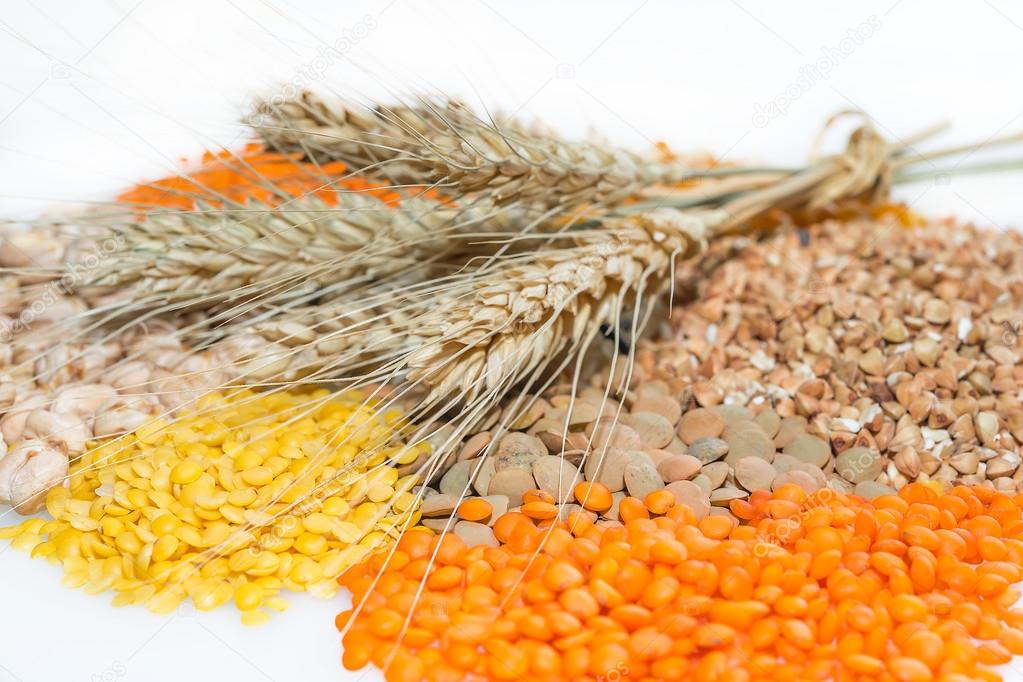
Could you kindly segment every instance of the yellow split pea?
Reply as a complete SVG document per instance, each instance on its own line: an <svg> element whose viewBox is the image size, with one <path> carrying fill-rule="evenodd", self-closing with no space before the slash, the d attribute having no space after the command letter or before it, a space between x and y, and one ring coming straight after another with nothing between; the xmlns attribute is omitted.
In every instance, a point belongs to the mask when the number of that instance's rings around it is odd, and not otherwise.
<svg viewBox="0 0 1023 682"><path fill-rule="evenodd" d="M283 588L329 597L337 590L336 576L386 541L419 522L419 514L412 489L418 482L414 475L399 477L394 465L412 463L429 445L405 446L400 440L410 429L397 409L379 412L380 407L356 391L333 396L327 391L257 393L243 389L204 396L192 412L169 424L158 419L125 436L93 444L85 456L72 465L69 486L50 491L46 506L54 520L31 519L0 532L16 546L63 565L63 584L93 593L114 589L116 605L143 603L157 614L171 612L188 597L198 610L210 610L233 600L248 624L264 622L269 614L262 607L283 611L287 604L277 594Z"/></svg>

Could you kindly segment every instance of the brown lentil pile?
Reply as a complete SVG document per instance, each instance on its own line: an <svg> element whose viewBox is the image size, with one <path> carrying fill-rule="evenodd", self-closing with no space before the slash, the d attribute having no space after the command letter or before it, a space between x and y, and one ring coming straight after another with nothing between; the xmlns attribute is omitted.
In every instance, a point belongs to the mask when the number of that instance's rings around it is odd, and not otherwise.
<svg viewBox="0 0 1023 682"><path fill-rule="evenodd" d="M529 409L502 433L496 414L488 429L468 438L446 472L430 481L423 506L424 524L439 530L456 511L455 532L468 542L493 542L485 525L509 510L525 511L523 495L537 487L553 498L563 517L581 506L572 489L582 480L598 483L612 493L612 506L598 510L608 520L618 520L618 504L626 495L640 498L665 487L698 515L727 515L729 502L793 482L809 494L824 487L869 498L892 493L912 481L960 482L1015 494L1023 477L1019 447L1023 440L1022 371L1019 367L1023 257L1023 241L1017 233L1000 233L944 222L908 228L891 219L872 222L825 222L810 229L790 227L762 240L739 238L712 246L705 258L679 266L674 309L655 337L637 341L630 391L618 391L626 364L620 356L616 372L597 370L573 400L567 381L537 396ZM480 505L459 506L464 491L489 503L489 513Z"/></svg>

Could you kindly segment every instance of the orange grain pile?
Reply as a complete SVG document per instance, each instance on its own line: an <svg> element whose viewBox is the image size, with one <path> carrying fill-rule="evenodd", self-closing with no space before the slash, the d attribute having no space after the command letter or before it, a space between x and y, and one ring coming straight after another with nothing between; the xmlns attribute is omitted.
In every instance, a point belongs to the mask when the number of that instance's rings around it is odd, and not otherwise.
<svg viewBox="0 0 1023 682"><path fill-rule="evenodd" d="M343 666L355 670L371 663L385 670L390 681L531 680L818 680L967 681L1001 679L989 668L1023 652L1023 613L1013 609L1023 565L1023 496L1011 497L990 489L958 487L939 495L930 484L915 483L871 502L826 489L809 496L790 485L730 504L740 523L714 514L696 522L690 510L654 496L621 504L624 522L595 525L589 512L575 512L565 520L537 520L515 511L500 518L494 528L500 546L467 548L459 538L416 529L405 534L393 552L372 557L338 579L362 609L339 614L336 625L344 634Z"/></svg>
<svg viewBox="0 0 1023 682"><path fill-rule="evenodd" d="M259 144L249 144L239 151L206 152L197 166L187 168L182 174L140 184L121 194L117 200L144 208L195 209L199 199L211 206L220 207L226 202L245 204L256 202L275 206L290 197L312 196L329 206L337 206L342 192L367 192L386 202L397 202L399 195L362 177L346 175L348 168L341 162L318 164L301 161L298 154L281 154L269 151Z"/></svg>

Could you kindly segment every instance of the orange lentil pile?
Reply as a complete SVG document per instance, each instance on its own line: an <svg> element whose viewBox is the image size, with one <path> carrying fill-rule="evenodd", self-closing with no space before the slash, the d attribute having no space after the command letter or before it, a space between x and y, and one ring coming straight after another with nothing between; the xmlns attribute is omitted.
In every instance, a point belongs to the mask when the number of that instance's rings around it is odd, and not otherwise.
<svg viewBox="0 0 1023 682"><path fill-rule="evenodd" d="M731 502L732 517L711 514L697 522L689 509L657 494L621 502L622 522L599 522L585 509L560 519L537 520L520 511L504 514L493 527L500 545L467 547L457 536L418 529L407 532L392 551L368 558L338 579L352 594L356 609L340 613L335 624L343 633L343 665L352 671L373 663L392 681L529 680L732 680L867 680L964 682L1001 679L991 668L1023 652L1023 613L1012 608L1020 593L1011 586L1023 576L1023 499L985 488L956 487L941 495L932 483L914 483L872 501L824 488L809 497L792 485Z"/></svg>
<svg viewBox="0 0 1023 682"><path fill-rule="evenodd" d="M368 192L385 202L397 202L399 195L362 177L347 175L347 167L341 162L318 164L302 161L299 154L280 154L266 150L262 145L253 143L236 152L225 151L204 153L200 163L194 167L186 161L186 171L181 174L138 185L118 196L118 201L137 205L141 208L163 208L189 210L196 208L198 199L214 207L223 206L224 200L245 204L253 202L275 205L290 197L314 196L328 206L338 205L342 192Z"/></svg>

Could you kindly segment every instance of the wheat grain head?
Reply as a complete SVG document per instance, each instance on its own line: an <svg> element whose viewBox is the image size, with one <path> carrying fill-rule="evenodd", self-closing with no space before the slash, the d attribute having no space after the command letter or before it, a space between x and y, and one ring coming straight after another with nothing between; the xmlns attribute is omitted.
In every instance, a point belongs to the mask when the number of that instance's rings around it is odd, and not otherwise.
<svg viewBox="0 0 1023 682"><path fill-rule="evenodd" d="M613 205L648 185L679 182L697 172L686 165L651 163L628 151L586 142L569 142L542 132L482 119L463 104L420 97L414 106L380 107L365 110L346 102L329 103L309 92L280 104L264 103L249 121L269 146L291 152L298 151L320 160L340 160L356 171L377 174L399 183L436 186L456 196L481 195L499 205L515 202L531 206L564 208L588 204Z"/></svg>

